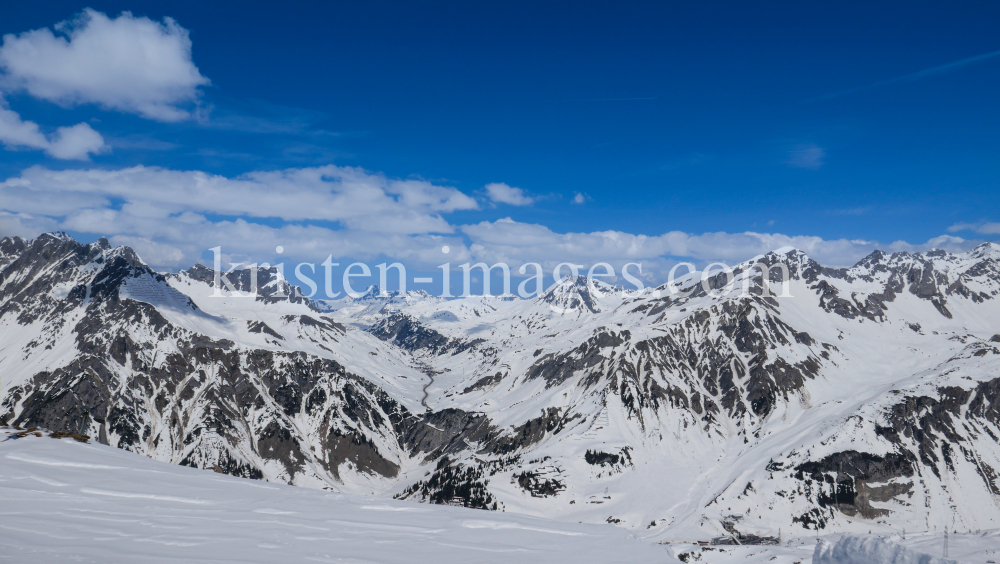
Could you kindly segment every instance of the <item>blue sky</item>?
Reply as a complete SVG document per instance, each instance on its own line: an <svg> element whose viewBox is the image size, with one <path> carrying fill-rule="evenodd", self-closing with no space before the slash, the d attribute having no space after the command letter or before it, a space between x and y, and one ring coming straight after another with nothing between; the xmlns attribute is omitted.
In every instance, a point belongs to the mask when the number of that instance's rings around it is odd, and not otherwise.
<svg viewBox="0 0 1000 564"><path fill-rule="evenodd" d="M60 2L7 4L0 25L9 57L0 52L0 93L16 119L37 124L43 137L9 139L0 155L0 179L6 180L0 236L63 227L86 241L105 233L93 213L121 211L128 202L158 205L159 197L120 191L80 203L91 219L72 217L74 211L24 203L26 198L61 198L59 171L120 171L137 165L234 179L250 173L360 166L376 179L425 181L426 186L452 188L472 201L408 209L448 225L408 229L402 259L427 266L438 259L416 249L447 241L470 258L557 261L560 249L575 248L566 260L622 260L614 246L566 239L565 234L619 233L618 242L679 232L695 239L661 244L638 257L661 269L681 258L743 260L762 248L791 242L831 264L849 264L875 247L915 251L938 245L956 250L1000 236L1000 127L1000 35L1000 3L768 3L418 3L343 2L283 4L244 2L237 8L200 2ZM128 101L70 78L45 78L63 90L49 95L8 62L25 33L75 18L87 6L114 19L125 9L162 27L166 16L191 40L186 58L197 74L164 98L154 90L171 86L139 84ZM377 228L347 225L341 216L291 212L247 213L241 208L214 209L208 200L200 207L169 207L168 220L190 212L204 219L204 248L240 220L271 228L328 229L358 239ZM192 239L172 241L169 229L148 233L137 227L110 234L141 249L167 269L185 266L196 258ZM272 242L285 240L290 254L323 260L322 231L297 239L284 229L257 246L232 249L233 255L265 258ZM57 145L57 128L86 124L104 145L81 130L78 143ZM31 196L11 194L27 169L35 172ZM391 224L399 210L384 208L362 221ZM343 251L365 260L378 250L347 245ZM155 110L144 109L142 96L161 96ZM607 248L589 256L578 246ZM532 255L551 238L551 252ZM773 235L747 243L747 233ZM489 183L504 183L491 198ZM137 35L154 29L136 24ZM164 113L173 107L188 117Z"/></svg>

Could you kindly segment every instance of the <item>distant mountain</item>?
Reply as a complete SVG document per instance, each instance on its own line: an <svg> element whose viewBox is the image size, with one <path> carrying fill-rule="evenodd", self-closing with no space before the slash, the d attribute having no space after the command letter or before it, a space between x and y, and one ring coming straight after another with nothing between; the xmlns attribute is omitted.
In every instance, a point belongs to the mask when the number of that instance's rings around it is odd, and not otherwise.
<svg viewBox="0 0 1000 564"><path fill-rule="evenodd" d="M0 244L0 415L13 424L91 435L102 442L162 460L242 476L328 489L526 513L574 521L610 522L655 539L777 534L779 527L834 531L971 529L1000 527L1000 247L987 243L967 253L874 253L848 269L826 269L796 249L784 248L736 266L732 287L717 275L707 291L692 277L680 280L681 298L664 286L637 296L582 278L565 278L534 300L482 297L442 300L417 291L403 294L371 288L358 298L313 302L297 295L275 270L258 271L258 298L211 298L214 273L201 265L175 275L155 274L127 247L112 248L105 239L85 246L62 234L45 234L34 240L4 239ZM784 298L772 268L769 296L755 264L784 265L791 277ZM228 277L246 289L253 274L244 270Z"/></svg>
<svg viewBox="0 0 1000 564"><path fill-rule="evenodd" d="M319 310L329 313L334 312L341 312L354 320L370 319L391 310L395 310L424 301L435 303L444 301L440 298L436 298L422 290L411 290L406 292L392 291L385 291L373 284L357 297L345 296L339 299L316 300L312 302Z"/></svg>

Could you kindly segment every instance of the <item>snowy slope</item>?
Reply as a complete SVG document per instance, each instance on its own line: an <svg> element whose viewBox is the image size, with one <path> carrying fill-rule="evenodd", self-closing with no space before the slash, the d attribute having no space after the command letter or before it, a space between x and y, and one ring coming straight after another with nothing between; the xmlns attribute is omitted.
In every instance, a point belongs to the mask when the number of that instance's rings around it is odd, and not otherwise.
<svg viewBox="0 0 1000 564"><path fill-rule="evenodd" d="M718 564L789 564L810 562L819 564L988 564L1000 557L1000 529L975 533L950 534L947 541L948 557L944 556L945 541L943 533L933 534L928 533L900 535L825 535L820 538L798 537L783 541L781 545L747 546L732 545L722 546L703 546L679 543L670 545L669 549L676 558L689 563Z"/></svg>
<svg viewBox="0 0 1000 564"><path fill-rule="evenodd" d="M614 527L564 523L505 513L488 513L460 508L425 506L373 497L323 493L276 484L264 484L156 462L106 446L0 427L0 562L243 562L428 562L538 562L555 563L672 562L678 556L688 562L789 564L810 561L815 551L816 537L785 538L780 546L701 546L686 544L657 545L637 540ZM905 546L908 555L942 555L943 534L880 537L823 535L824 554L840 557L829 562L853 564L861 557L876 557L862 562L883 562L877 558ZM951 535L948 540L950 561L984 563L1000 554L1000 530Z"/></svg>
<svg viewBox="0 0 1000 564"><path fill-rule="evenodd" d="M197 470L163 464L113 448L31 435L13 440L14 429L0 429L0 562L60 563L65 562L133 563L138 562L310 562L438 564L475 562L570 563L674 562L665 547L639 541L612 527L561 523L523 516L458 508L421 505L384 499L313 491L277 484L265 484Z"/></svg>

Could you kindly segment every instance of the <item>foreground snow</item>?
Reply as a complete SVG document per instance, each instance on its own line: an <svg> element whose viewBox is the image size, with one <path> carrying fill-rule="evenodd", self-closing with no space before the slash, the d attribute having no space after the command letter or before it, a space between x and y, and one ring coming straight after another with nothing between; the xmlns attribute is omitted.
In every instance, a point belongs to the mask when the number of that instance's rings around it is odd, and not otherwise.
<svg viewBox="0 0 1000 564"><path fill-rule="evenodd" d="M813 562L836 564L969 562L984 563L997 560L1000 549L1000 531L953 535L949 540L951 561L931 559L943 552L943 536L938 532L887 538L831 535L823 538L818 552L815 536L785 539L781 546L702 546L680 543L665 546L642 542L615 527L555 522L525 516L346 495L242 479L157 462L118 449L0 428L0 562L222 562L452 563L554 563L677 562L674 558L701 563L787 564Z"/></svg>
<svg viewBox="0 0 1000 564"><path fill-rule="evenodd" d="M833 544L826 542L818 543L813 556L813 564L952 564L956 561L942 558L936 558L928 554L914 551L888 539L873 537L860 537L848 536Z"/></svg>
<svg viewBox="0 0 1000 564"><path fill-rule="evenodd" d="M0 427L0 562L102 562L230 562L445 563L487 562L552 563L673 562L666 547L642 542L611 526L560 523L524 516L340 494L248 480L163 463L107 446L32 435L17 437L13 429Z"/></svg>
<svg viewBox="0 0 1000 564"><path fill-rule="evenodd" d="M700 546L695 544L677 543L670 546L671 553L684 562L704 564L803 564L809 562L813 564L935 564L994 563L1000 556L1000 529L976 533L954 534L949 536L949 558L943 558L944 546L943 533L924 533L908 536L904 539L901 535L878 536L872 535L831 535L818 539L814 537L799 537L784 541L780 546Z"/></svg>

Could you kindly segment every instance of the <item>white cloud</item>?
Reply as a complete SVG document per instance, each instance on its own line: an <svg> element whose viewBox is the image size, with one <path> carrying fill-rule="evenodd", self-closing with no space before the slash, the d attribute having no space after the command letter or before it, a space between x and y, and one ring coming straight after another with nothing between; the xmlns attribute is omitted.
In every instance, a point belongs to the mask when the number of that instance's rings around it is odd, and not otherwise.
<svg viewBox="0 0 1000 564"><path fill-rule="evenodd" d="M584 193L576 192L571 202L575 204L581 205L590 200L590 197Z"/></svg>
<svg viewBox="0 0 1000 564"><path fill-rule="evenodd" d="M55 25L56 35L48 27L22 33L4 35L0 53L0 66L3 70L2 83L5 90L23 90L35 97L67 106L88 103L161 121L178 121L192 117L190 111L184 107L198 101L199 87L209 83L193 63L191 57L191 41L187 31L169 17L161 23L125 12L113 19L92 9L87 9L76 19Z"/></svg>
<svg viewBox="0 0 1000 564"><path fill-rule="evenodd" d="M0 142L9 148L22 147L43 150L54 158L76 160L89 160L89 155L103 152L109 149L101 135L84 122L74 126L58 128L53 135L47 137L35 122L22 120L19 114L9 109L5 100L0 97Z"/></svg>
<svg viewBox="0 0 1000 564"><path fill-rule="evenodd" d="M969 231L973 231L979 234L986 235L995 235L1000 234L1000 223L994 222L989 222L969 223L961 222L948 227L948 232Z"/></svg>
<svg viewBox="0 0 1000 564"><path fill-rule="evenodd" d="M501 203L517 206L523 206L533 204L534 198L525 195L522 189L510 186L505 183L490 183L485 186L488 196L492 202Z"/></svg>
<svg viewBox="0 0 1000 564"><path fill-rule="evenodd" d="M89 160L88 155L104 152L107 148L101 135L84 122L70 127L61 127L57 129L46 150L53 157L60 159Z"/></svg>
<svg viewBox="0 0 1000 564"><path fill-rule="evenodd" d="M22 120L19 114L9 109L5 101L0 98L0 139L6 146L20 146L41 149L47 148L49 142L36 123Z"/></svg>
<svg viewBox="0 0 1000 564"><path fill-rule="evenodd" d="M790 151L788 160L784 163L790 166L798 168L802 168L815 170L820 168L824 165L825 151L824 149L814 144L800 145Z"/></svg>

